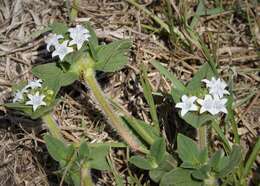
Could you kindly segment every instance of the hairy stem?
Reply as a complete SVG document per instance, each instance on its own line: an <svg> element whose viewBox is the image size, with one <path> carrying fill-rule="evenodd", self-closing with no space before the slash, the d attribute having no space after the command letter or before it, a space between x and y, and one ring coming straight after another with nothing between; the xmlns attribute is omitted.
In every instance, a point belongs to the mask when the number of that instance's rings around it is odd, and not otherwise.
<svg viewBox="0 0 260 186"><path fill-rule="evenodd" d="M83 75L86 82L90 88L97 101L108 118L113 128L115 128L121 137L125 140L127 144L129 144L132 149L133 147L133 150L144 152L140 145L136 140L131 134L129 130L125 127L120 119L116 114L103 94L102 90L101 89L96 80L95 75L93 68L87 68L83 71Z"/></svg>
<svg viewBox="0 0 260 186"><path fill-rule="evenodd" d="M202 150L206 148L207 146L207 125L205 125L201 126L198 130L199 138L199 148Z"/></svg>
<svg viewBox="0 0 260 186"><path fill-rule="evenodd" d="M49 113L45 115L42 118L42 119L47 126L52 136L62 141L64 141L64 139L61 133L61 131L59 127L58 128L57 124L51 115L51 113Z"/></svg>
<svg viewBox="0 0 260 186"><path fill-rule="evenodd" d="M94 186L94 184L93 184L89 169L88 170L88 166L87 162L84 162L81 167L80 173L81 175L80 186Z"/></svg>

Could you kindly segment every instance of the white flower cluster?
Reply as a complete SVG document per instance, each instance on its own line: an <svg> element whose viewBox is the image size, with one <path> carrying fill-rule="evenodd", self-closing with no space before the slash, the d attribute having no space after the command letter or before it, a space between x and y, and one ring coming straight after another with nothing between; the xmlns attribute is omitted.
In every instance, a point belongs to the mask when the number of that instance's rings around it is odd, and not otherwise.
<svg viewBox="0 0 260 186"><path fill-rule="evenodd" d="M40 95L39 91L34 92L37 88L41 88L42 86L42 80L40 79L36 80L30 80L27 85L20 90L17 90L15 94L13 99L13 103L25 101L27 97L29 100L25 102L25 105L31 105L34 112L38 107L43 106L47 105L46 104L46 102L44 102L45 95Z"/></svg>
<svg viewBox="0 0 260 186"><path fill-rule="evenodd" d="M201 114L205 112L209 112L210 114L215 115L221 112L226 113L227 113L226 105L225 104L227 103L227 99L222 97L225 95L229 95L229 93L226 89L227 85L224 81L220 79L215 79L214 76L211 80L203 79L202 82L206 83L206 87L209 88L209 94L205 95L204 99L200 99L195 96L188 97L187 95L183 95L181 98L182 102L180 102L176 104L176 108L180 108L181 110L181 116L184 116L187 112L192 111L197 111ZM196 101L199 105L195 104Z"/></svg>
<svg viewBox="0 0 260 186"><path fill-rule="evenodd" d="M73 52L73 48L68 46L76 45L77 46L77 50L80 50L86 40L87 42L90 36L89 32L87 29L80 25L78 25L74 28L67 29L70 34L71 41L67 40L66 40L61 43L60 42L61 39L65 39L64 38L62 35L52 34L51 35L49 39L47 41L47 50L50 51L51 46L53 46L55 50L53 51L52 56L53 57L58 56L60 59L62 61L66 55L72 52Z"/></svg>

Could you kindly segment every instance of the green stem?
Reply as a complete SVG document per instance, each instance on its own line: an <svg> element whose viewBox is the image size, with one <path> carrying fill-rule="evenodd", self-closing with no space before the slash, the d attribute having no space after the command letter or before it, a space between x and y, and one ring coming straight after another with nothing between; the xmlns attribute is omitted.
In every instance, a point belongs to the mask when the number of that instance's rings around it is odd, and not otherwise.
<svg viewBox="0 0 260 186"><path fill-rule="evenodd" d="M75 21L76 17L77 19L78 13L79 1L77 0L73 0L72 3L71 9L70 12L70 21Z"/></svg>
<svg viewBox="0 0 260 186"><path fill-rule="evenodd" d="M152 145L154 143L155 139L156 138L154 138L139 124L137 119L133 117L123 109L122 109L120 105L119 105L115 102L112 100L110 100L111 103L113 107L114 107L119 110L120 110L120 112L124 114L129 120L128 124L133 128L138 135L142 137L142 141L143 139L147 144Z"/></svg>
<svg viewBox="0 0 260 186"><path fill-rule="evenodd" d="M42 119L47 126L52 136L62 141L64 141L64 139L61 133L61 131L59 127L58 128L57 124L49 112L48 114L47 114L43 116L42 115Z"/></svg>
<svg viewBox="0 0 260 186"><path fill-rule="evenodd" d="M176 27L172 26L171 31L170 30L169 26L160 18L151 12L143 6L135 2L135 0L125 0L130 4L131 4L142 11L149 16L158 24L165 30L170 34L170 32L174 32L176 35L180 37L183 42L187 44L187 42L182 32L180 32L180 30Z"/></svg>
<svg viewBox="0 0 260 186"><path fill-rule="evenodd" d="M245 178L249 173L253 164L260 152L260 138L259 136L253 150L250 155L249 158L246 163L243 173L243 177Z"/></svg>
<svg viewBox="0 0 260 186"><path fill-rule="evenodd" d="M131 4L137 8L141 10L153 19L154 19L155 23L156 22L169 33L170 31L168 25L161 19L148 10L143 6L137 3L133 0L125 0L130 4ZM178 30L179 34L181 33Z"/></svg>
<svg viewBox="0 0 260 186"><path fill-rule="evenodd" d="M175 33L174 30L174 18L172 9L171 2L168 0L166 0L167 10L168 21L169 29L169 37L172 44L174 47L176 44L177 38Z"/></svg>
<svg viewBox="0 0 260 186"><path fill-rule="evenodd" d="M235 122L234 112L232 108L228 108L229 117L228 115L228 117L230 121L232 128L235 140L235 143L240 144L240 138L238 133L238 129L236 121Z"/></svg>
<svg viewBox="0 0 260 186"><path fill-rule="evenodd" d="M141 136L144 141L150 145L152 145L154 143L155 139L148 133L146 131L138 122L135 118L132 118L132 122L129 122L129 125Z"/></svg>
<svg viewBox="0 0 260 186"><path fill-rule="evenodd" d="M124 126L122 123L122 122L110 105L104 95L95 78L95 74L93 68L89 67L84 69L83 74L85 80L88 85L92 91L93 94L100 105L102 109L110 121L111 124L113 128L115 128L119 134L134 150L143 152L143 150L140 145L130 133L130 131L126 128ZM87 62L90 63L90 61Z"/></svg>
<svg viewBox="0 0 260 186"><path fill-rule="evenodd" d="M199 127L198 131L199 135L199 148L202 150L206 148L207 146L207 125L202 125L204 126Z"/></svg>
<svg viewBox="0 0 260 186"><path fill-rule="evenodd" d="M94 184L93 184L89 169L88 170L88 166L87 162L84 162L81 167L80 173L81 175L81 181L80 186L94 186Z"/></svg>
<svg viewBox="0 0 260 186"><path fill-rule="evenodd" d="M203 52L205 57L206 57L207 60L206 60L210 67L211 67L212 71L217 78L219 76L218 73L216 65L217 64L213 61L215 61L213 57L211 56L209 48L202 42L204 41L200 41L201 45L201 48Z"/></svg>
<svg viewBox="0 0 260 186"><path fill-rule="evenodd" d="M213 129L217 132L218 136L220 137L224 144L224 148L227 153L230 153L231 152L231 148L229 144L227 139L226 138L224 134L219 126L219 123L216 121L212 121L212 125Z"/></svg>

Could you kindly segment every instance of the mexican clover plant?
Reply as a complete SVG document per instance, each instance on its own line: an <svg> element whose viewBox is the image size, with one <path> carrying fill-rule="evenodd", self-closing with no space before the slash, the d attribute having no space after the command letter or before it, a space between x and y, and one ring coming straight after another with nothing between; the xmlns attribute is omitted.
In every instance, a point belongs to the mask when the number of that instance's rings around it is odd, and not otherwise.
<svg viewBox="0 0 260 186"><path fill-rule="evenodd" d="M59 102L58 94L61 87L68 86L77 80L85 82L93 94L97 102L111 125L132 150L139 153L130 157L129 162L142 169L147 170L152 180L162 186L200 186L227 185L245 185L245 176L247 176L260 148L260 140L258 140L255 148L247 161L241 163L244 158L239 143L239 139L234 121L232 92L228 90L227 84L216 74L217 70L207 63L203 65L189 82L185 85L157 61L153 61L152 65L164 76L172 82L172 88L170 95L172 100L179 112L179 117L198 131L198 142L182 134L177 134L177 150L173 152L168 146L162 134L151 86L147 78L147 74L144 70L141 80L145 98L149 106L152 120L151 125L136 118L127 113L117 104L105 96L96 79L96 71L113 72L122 69L127 62L127 54L131 47L131 42L127 40L120 40L101 46L92 27L87 23L70 27L62 23L54 23L48 27L51 32L48 36L46 49L50 52L54 63L41 64L33 68L32 72L36 78L27 82L22 82L13 88L14 97L11 103L7 103L5 107L18 110L33 119L41 118L48 127L51 134L46 134L44 138L49 152L53 159L59 162L62 179L71 184L89 186L93 184L90 172L91 169L114 171L109 162L107 156L111 147L125 147L125 145L104 143L100 144L91 144L82 139L74 143L69 142L63 137L62 132L51 114L54 107ZM220 127L221 118L226 117L225 121L231 121L236 139L236 144L230 144ZM223 149L215 150L211 149L207 140L207 131L213 129L223 144Z"/></svg>

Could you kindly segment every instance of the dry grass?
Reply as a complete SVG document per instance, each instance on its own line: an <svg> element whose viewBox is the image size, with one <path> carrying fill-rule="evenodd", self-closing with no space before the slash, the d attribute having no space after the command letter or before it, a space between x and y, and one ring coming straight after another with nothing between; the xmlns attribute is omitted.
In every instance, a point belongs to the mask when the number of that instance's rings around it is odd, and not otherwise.
<svg viewBox="0 0 260 186"><path fill-rule="evenodd" d="M131 38L134 42L129 64L127 68L115 74L101 74L100 81L105 92L121 104L130 113L137 117L149 122L150 118L139 81L139 64L146 64L149 70L148 75L154 91L166 91L170 90L170 84L153 69L148 63L153 59L159 59L180 78L184 81L188 81L204 61L200 51L191 52L178 47L173 51L168 40L144 29L143 25L155 25L152 21L140 11L121 0L82 0L80 5L78 22L84 21L89 18L95 28L101 41L108 42L115 39L126 38ZM239 120L239 132L242 138L244 150L250 149L260 132L260 127L259 74L260 17L257 13L258 7L252 12L254 5L241 1L240 6L250 14L252 26L250 31L246 16L235 11L227 11L219 15L202 17L196 29L212 49L215 47L221 74L225 79L232 78L237 102L241 104L235 109ZM32 34L55 20L68 21L68 12L62 1L46 0L0 0L0 103L7 101L11 98L11 86L19 81L32 78L30 71L33 65L48 62L51 58L45 49L44 36L36 37ZM14 112L8 112L0 106L0 185L6 186L17 185L54 185L59 183L53 172L56 168L47 153L42 138L45 128L41 126L39 121L32 121L19 116ZM62 90L60 95L63 96L63 100L55 111L55 116L68 140L76 141L83 137L92 142L111 141L118 139L113 131L106 125L106 121L93 101L86 87L78 82ZM122 174L127 173L125 162L125 153L119 150L113 153L114 160L117 168ZM175 123L170 116L171 107L162 102L160 107L164 113L164 125ZM113 179L110 174L104 172L103 176L95 174L99 185L113 185ZM147 1L148 7L161 16L162 8L161 3L150 3L153 1ZM187 7L195 7L194 2L190 1ZM223 1L227 4L235 3L232 1ZM260 164L259 158L255 166ZM251 31L255 36L251 36Z"/></svg>

